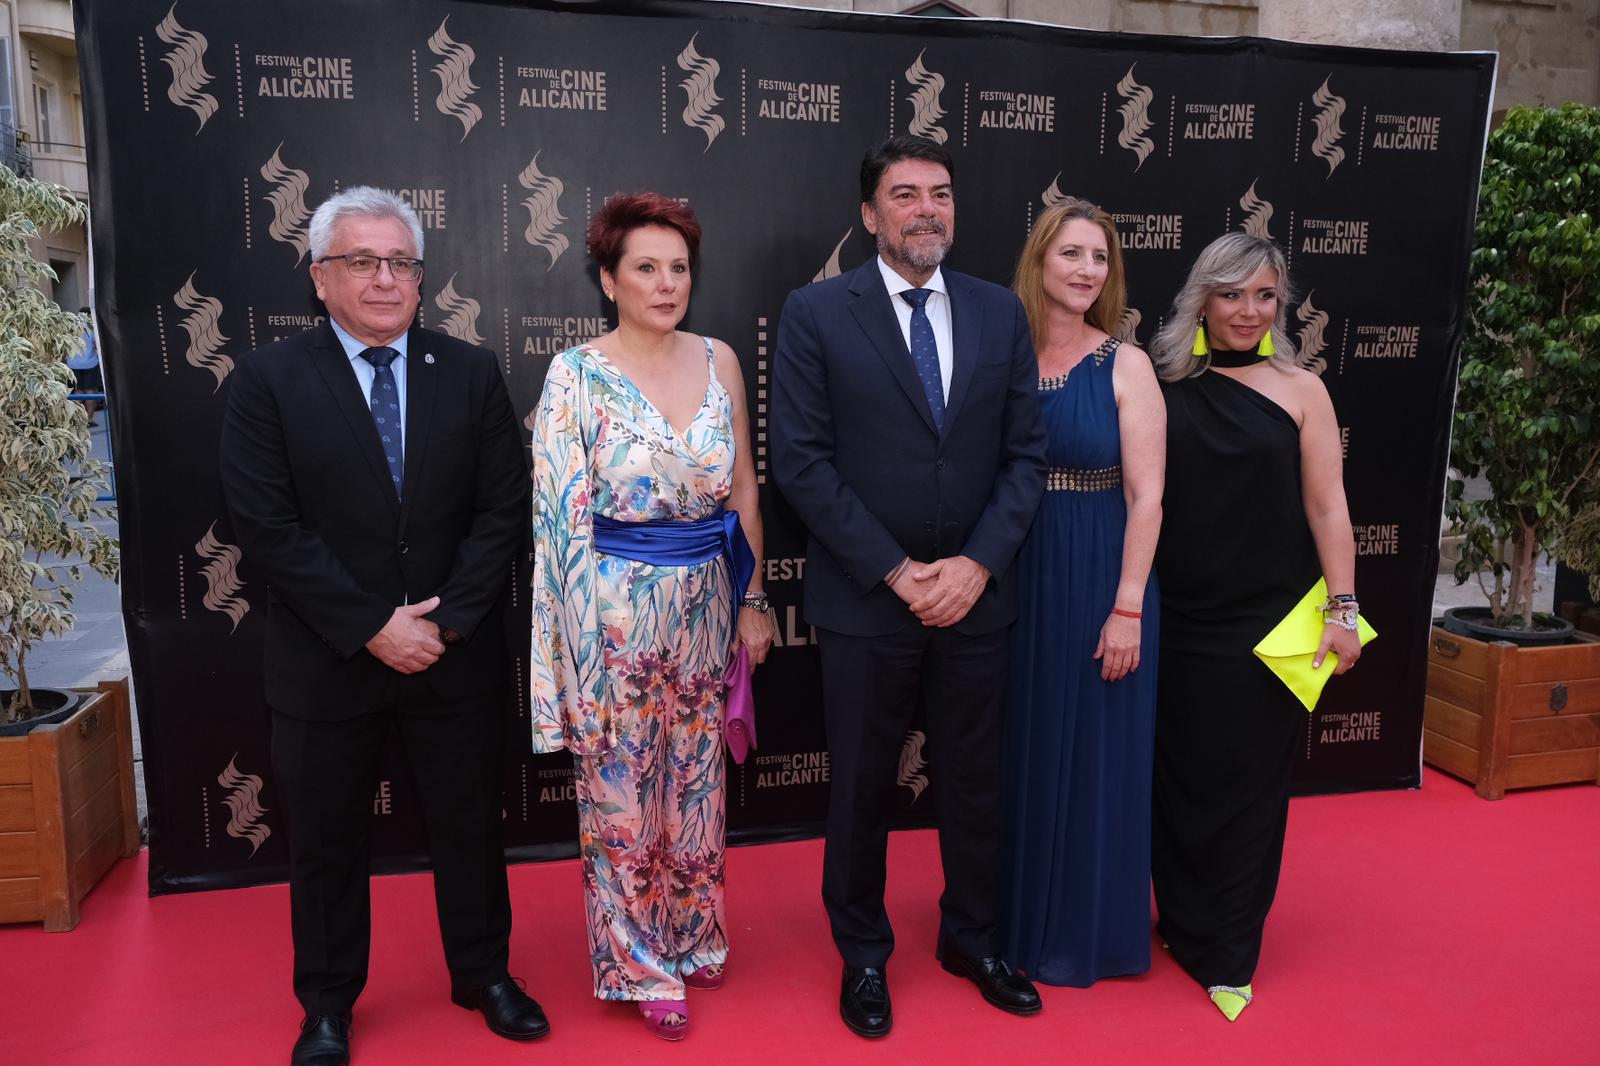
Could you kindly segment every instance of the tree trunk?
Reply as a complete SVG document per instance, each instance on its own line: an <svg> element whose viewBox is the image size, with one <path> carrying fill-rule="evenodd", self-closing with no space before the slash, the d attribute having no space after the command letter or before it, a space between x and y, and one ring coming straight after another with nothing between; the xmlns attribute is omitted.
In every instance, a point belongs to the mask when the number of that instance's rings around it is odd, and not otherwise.
<svg viewBox="0 0 1600 1066"><path fill-rule="evenodd" d="M19 649L16 673L17 687L9 701L0 702L0 720L9 723L20 721L32 712L33 706L31 695L31 688L28 682L24 655Z"/></svg>
<svg viewBox="0 0 1600 1066"><path fill-rule="evenodd" d="M1518 531L1513 538L1511 590L1508 614L1514 625L1531 631L1533 624L1532 598L1535 572L1535 550L1537 546L1534 529L1523 519L1518 518Z"/></svg>

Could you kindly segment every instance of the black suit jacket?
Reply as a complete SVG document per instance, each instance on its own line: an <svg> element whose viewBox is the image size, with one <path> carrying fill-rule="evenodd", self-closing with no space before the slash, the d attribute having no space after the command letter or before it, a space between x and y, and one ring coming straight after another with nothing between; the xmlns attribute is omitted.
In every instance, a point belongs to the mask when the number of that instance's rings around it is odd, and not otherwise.
<svg viewBox="0 0 1600 1066"><path fill-rule="evenodd" d="M809 623L856 636L884 635L912 622L915 616L881 580L904 556L923 562L963 554L987 567L994 577L957 629L973 635L1003 628L1015 618L1015 593L1007 574L1044 490L1045 440L1037 409L1037 367L1025 314L1016 295L1004 288L949 270L943 272L952 312L953 367L943 431L938 433L875 258L850 273L796 290L787 298L777 330L772 409L773 471L786 497L810 529L804 599Z"/></svg>
<svg viewBox="0 0 1600 1066"><path fill-rule="evenodd" d="M520 432L494 354L439 333L414 327L408 334L405 456L402 495L397 500L366 397L332 328L324 325L245 355L231 375L221 446L222 486L245 564L267 582L266 693L273 710L298 717L329 720L365 714L399 675L364 648L400 604L440 596L440 606L428 617L463 638L422 675L441 699L467 698L496 689L506 681L507 633L501 619L510 593L513 558L529 526L529 481Z"/></svg>

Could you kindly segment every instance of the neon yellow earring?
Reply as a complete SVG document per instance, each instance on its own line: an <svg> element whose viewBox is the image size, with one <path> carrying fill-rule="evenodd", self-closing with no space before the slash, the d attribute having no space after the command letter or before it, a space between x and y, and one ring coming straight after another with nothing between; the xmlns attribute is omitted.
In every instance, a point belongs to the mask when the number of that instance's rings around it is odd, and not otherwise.
<svg viewBox="0 0 1600 1066"><path fill-rule="evenodd" d="M1197 358L1202 358L1209 355L1209 346L1203 319L1197 321L1197 326L1190 353Z"/></svg>
<svg viewBox="0 0 1600 1066"><path fill-rule="evenodd" d="M1271 331L1269 327L1268 333L1264 334L1258 346L1257 353L1263 358L1269 358L1275 355L1275 348L1273 343Z"/></svg>

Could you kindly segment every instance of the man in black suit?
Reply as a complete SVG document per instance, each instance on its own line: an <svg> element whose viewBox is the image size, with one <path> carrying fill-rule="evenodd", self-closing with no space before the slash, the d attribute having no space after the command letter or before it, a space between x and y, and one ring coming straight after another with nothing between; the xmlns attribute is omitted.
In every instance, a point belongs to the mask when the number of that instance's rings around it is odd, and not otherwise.
<svg viewBox="0 0 1600 1066"><path fill-rule="evenodd" d="M878 257L847 274L791 292L778 323L772 416L773 468L783 492L810 529L804 598L807 620L817 628L832 773L822 892L844 968L840 1011L847 1026L864 1037L883 1036L893 1024L885 968L894 940L883 902L888 816L902 741L919 700L926 708L944 877L938 952L945 969L974 980L989 1003L1016 1014L1039 1011L1037 991L996 953L995 930L1000 701L1005 678L1007 630L1015 616L1014 591L1006 576L1044 489L1044 437L1037 413L1035 358L1022 305L1010 290L940 268L954 232L953 168L947 151L932 141L900 135L869 150L861 166L861 219L877 240Z"/></svg>
<svg viewBox="0 0 1600 1066"><path fill-rule="evenodd" d="M511 1039L533 1039L549 1030L541 1009L507 973L510 909L502 844L500 775L508 662L505 616L514 555L530 523L527 469L513 410L493 353L412 325L420 301L422 232L413 209L390 193L362 186L338 194L318 208L310 224L313 282L330 316L324 325L246 355L233 373L221 447L222 484L245 559L267 581L266 694L271 713L274 783L288 822L295 992L305 1011L293 1063L347 1063L351 1010L366 981L370 938L371 821L385 737L396 729L411 767L434 866L436 902L454 1003L483 1013L491 1030Z"/></svg>

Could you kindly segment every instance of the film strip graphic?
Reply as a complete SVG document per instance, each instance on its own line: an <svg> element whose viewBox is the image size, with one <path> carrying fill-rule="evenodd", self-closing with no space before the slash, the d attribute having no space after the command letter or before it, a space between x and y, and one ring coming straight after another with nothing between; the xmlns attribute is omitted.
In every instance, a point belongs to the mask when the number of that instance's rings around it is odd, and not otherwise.
<svg viewBox="0 0 1600 1066"><path fill-rule="evenodd" d="M757 369L755 398L753 406L753 439L755 450L755 467L758 483L764 486L767 482L768 460L767 440L768 436L768 413L770 381L768 317L757 317L756 346Z"/></svg>

